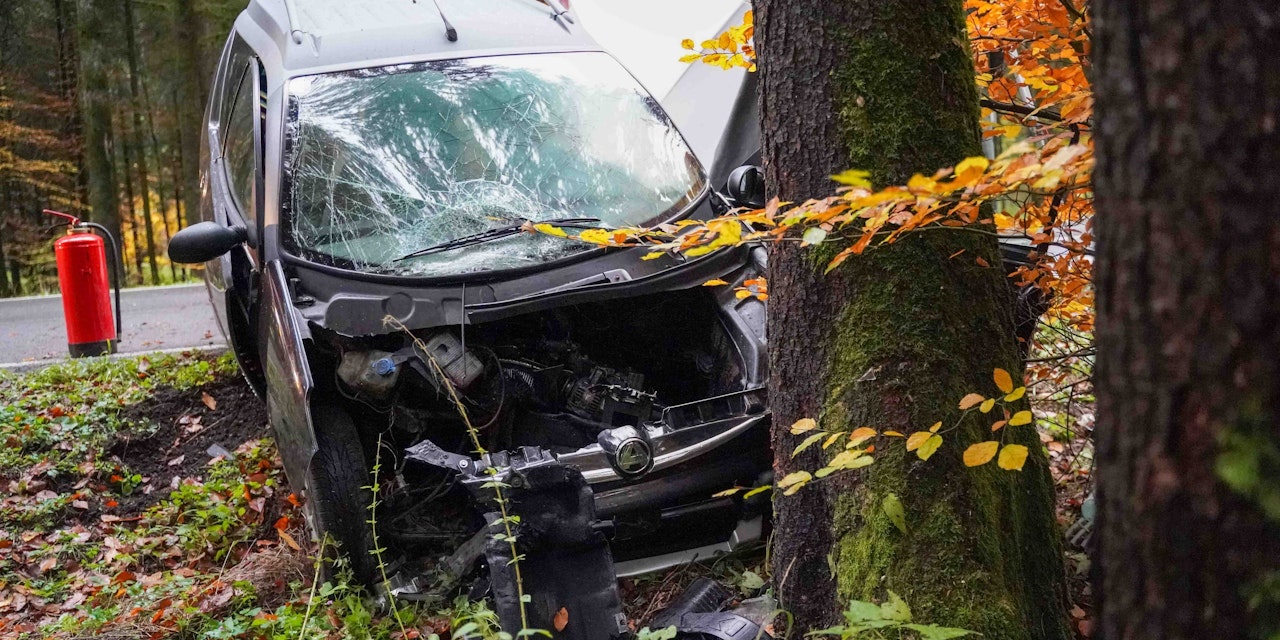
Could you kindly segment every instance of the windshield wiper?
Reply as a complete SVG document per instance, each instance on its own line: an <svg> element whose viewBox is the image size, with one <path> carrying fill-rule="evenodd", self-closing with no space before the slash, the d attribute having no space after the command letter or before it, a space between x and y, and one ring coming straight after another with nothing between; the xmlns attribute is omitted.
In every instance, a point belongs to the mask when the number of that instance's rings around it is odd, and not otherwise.
<svg viewBox="0 0 1280 640"><path fill-rule="evenodd" d="M516 235L522 232L527 224L549 224L557 226L580 227L590 228L594 225L600 223L601 219L590 217L555 219L533 221L524 218L517 222L493 228L477 233L460 237L417 250L395 259L395 262L430 254L486 243L491 241Z"/></svg>

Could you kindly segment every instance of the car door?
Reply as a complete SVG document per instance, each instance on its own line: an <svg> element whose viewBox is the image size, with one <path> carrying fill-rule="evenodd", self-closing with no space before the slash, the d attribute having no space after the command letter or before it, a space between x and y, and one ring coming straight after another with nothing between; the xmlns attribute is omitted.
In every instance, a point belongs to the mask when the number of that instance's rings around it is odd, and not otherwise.
<svg viewBox="0 0 1280 640"><path fill-rule="evenodd" d="M210 279L224 289L225 322L224 330L246 377L259 395L265 391L265 382L255 342L260 292L261 266L263 167L262 119L264 111L260 63L253 51L239 36L233 36L217 85L219 101L210 109L217 119L211 129L211 165L209 175L213 220L220 224L245 228L248 240L222 257Z"/></svg>

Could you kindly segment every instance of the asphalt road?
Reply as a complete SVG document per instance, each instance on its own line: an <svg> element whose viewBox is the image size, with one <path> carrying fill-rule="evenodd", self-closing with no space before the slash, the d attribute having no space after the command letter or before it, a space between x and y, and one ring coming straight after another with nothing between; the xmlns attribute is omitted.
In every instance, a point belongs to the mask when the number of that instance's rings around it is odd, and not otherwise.
<svg viewBox="0 0 1280 640"><path fill-rule="evenodd" d="M198 347L208 348L223 345L204 284L126 289L121 292L123 333L119 346L119 353L135 353ZM0 368L67 357L66 335L61 296L39 296L23 298L0 299Z"/></svg>

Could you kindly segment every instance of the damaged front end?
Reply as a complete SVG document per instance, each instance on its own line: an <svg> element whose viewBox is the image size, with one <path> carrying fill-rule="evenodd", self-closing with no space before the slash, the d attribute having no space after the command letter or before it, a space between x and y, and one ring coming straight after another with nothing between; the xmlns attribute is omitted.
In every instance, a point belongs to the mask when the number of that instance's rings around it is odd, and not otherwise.
<svg viewBox="0 0 1280 640"><path fill-rule="evenodd" d="M366 286L356 295L350 285L329 291L326 274L299 269L294 283L296 308L310 329L306 353L315 383L310 402L341 407L360 435L367 465L376 458L383 469L376 530L390 579L386 589L401 599L429 599L469 587L474 595L492 594L505 629L550 628L556 611L571 611L565 637L609 638L626 632L617 593L617 577L645 573L726 552L761 538L768 510L767 498L714 497L726 488L767 484L770 469L763 300L735 295L732 287L702 287L712 277L738 285L763 273L764 250L743 247L690 264L632 268L627 277L492 301L482 285L432 292ZM511 558L519 557L524 582L516 581ZM520 587L526 596L528 619L520 619ZM386 321L379 328L367 322L376 309Z"/></svg>

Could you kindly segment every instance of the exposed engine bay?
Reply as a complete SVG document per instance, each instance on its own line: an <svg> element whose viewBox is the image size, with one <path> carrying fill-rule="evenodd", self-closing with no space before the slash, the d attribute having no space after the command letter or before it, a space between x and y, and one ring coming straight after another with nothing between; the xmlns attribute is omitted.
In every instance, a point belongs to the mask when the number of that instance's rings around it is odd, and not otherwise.
<svg viewBox="0 0 1280 640"><path fill-rule="evenodd" d="M534 618L547 617L570 601L581 611L600 611L598 618L581 620L588 637L599 637L601 625L618 631L616 575L657 569L693 559L687 552L710 554L759 538L768 502L713 495L732 486L750 486L768 481L767 406L763 387L763 303L722 290L699 287L549 309L483 324L400 331L354 339L314 329L316 372L332 371L332 379L316 381L341 400L363 434L366 459L382 468L378 535L391 563L388 590L400 598L427 599L469 586L473 595L492 594L500 614L519 601L505 568L513 552L496 524L503 520L492 489L496 481L507 487L507 513L518 514L519 555L547 579L530 582Z"/></svg>
<svg viewBox="0 0 1280 640"><path fill-rule="evenodd" d="M622 426L637 427L658 417L666 407L743 390L743 370L734 345L724 332L704 291L693 291L560 308L487 325L439 328L416 335L393 334L379 337L400 348L366 349L346 347L336 368L336 389L350 400L386 416L390 427L409 434L428 434L443 445L451 427L462 430L465 426L447 390L445 380L458 392L473 426L483 434L482 444L491 451L534 445L564 454L595 442L603 431Z"/></svg>

